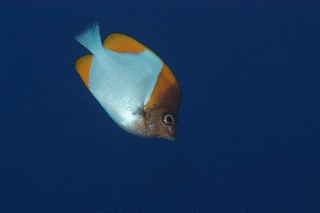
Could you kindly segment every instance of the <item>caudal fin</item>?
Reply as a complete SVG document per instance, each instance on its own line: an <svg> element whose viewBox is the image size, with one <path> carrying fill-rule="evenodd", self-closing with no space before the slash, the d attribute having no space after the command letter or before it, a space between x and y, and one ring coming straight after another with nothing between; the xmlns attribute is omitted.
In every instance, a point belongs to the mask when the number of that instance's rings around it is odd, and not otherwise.
<svg viewBox="0 0 320 213"><path fill-rule="evenodd" d="M98 21L86 27L82 30L74 37L75 39L76 40L86 48L94 55L100 51L102 49L104 49L102 45L100 34L99 25Z"/></svg>

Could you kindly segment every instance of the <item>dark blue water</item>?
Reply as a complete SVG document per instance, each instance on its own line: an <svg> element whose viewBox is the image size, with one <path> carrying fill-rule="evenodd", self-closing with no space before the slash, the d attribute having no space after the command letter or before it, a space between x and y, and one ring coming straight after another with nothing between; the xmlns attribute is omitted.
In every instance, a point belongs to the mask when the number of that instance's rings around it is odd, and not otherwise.
<svg viewBox="0 0 320 213"><path fill-rule="evenodd" d="M0 87L0 212L320 212L320 206L320 68L320 3L290 3L286 1L270 3L207 1L191 1L148 1L137 3L126 1L62 1L48 2L38 1L1 3L0 24L1 30ZM117 127L86 88L74 68L75 60L88 52L71 36L94 17L99 20L103 39L111 32L120 32L130 35L149 47L162 57L175 73L182 87L183 96L178 125L179 138L177 142L159 139L143 139L129 134Z"/></svg>

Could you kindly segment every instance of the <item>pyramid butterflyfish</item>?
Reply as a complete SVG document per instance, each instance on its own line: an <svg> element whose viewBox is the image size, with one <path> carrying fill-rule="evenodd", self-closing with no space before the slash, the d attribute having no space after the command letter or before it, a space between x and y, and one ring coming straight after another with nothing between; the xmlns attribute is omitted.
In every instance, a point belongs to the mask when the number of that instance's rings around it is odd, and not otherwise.
<svg viewBox="0 0 320 213"><path fill-rule="evenodd" d="M118 33L110 34L103 43L101 41L99 23L95 23L81 30L81 32L74 37L78 42L92 53L79 58L75 64L75 68L88 89L118 126L130 133L145 138L163 138L173 140L177 140L177 132L176 127L178 114L181 98L181 89L176 77L171 70L161 58L148 48L134 39L126 35Z"/></svg>

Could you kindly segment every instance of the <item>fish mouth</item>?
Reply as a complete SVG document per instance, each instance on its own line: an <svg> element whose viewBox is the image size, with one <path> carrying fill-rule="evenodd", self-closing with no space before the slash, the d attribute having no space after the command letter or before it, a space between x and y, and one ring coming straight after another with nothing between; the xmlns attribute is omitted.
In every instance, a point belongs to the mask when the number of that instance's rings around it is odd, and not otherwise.
<svg viewBox="0 0 320 213"><path fill-rule="evenodd" d="M178 138L177 134L169 134L164 137L163 138L173 141L176 141Z"/></svg>

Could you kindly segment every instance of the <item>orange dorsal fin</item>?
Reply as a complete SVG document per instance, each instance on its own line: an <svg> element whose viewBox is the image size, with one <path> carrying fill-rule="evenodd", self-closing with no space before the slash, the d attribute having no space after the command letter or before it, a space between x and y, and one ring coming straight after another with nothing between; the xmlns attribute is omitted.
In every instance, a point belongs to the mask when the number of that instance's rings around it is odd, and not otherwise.
<svg viewBox="0 0 320 213"><path fill-rule="evenodd" d="M79 74L87 88L89 88L89 78L90 68L92 63L93 57L93 55L89 54L91 55L86 55L81 57L76 61L75 68Z"/></svg>
<svg viewBox="0 0 320 213"><path fill-rule="evenodd" d="M126 35L119 33L112 33L106 38L103 44L104 47L110 50L121 53L136 53L136 54L144 51L146 48L145 46L134 39Z"/></svg>

